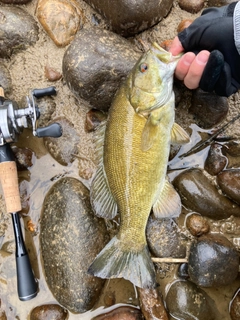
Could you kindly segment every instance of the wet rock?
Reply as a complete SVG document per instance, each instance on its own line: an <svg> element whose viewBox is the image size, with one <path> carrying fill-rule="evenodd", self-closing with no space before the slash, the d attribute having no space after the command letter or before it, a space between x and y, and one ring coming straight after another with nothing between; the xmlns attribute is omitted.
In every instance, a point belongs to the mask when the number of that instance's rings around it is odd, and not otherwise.
<svg viewBox="0 0 240 320"><path fill-rule="evenodd" d="M44 200L42 211L40 240L43 263L46 279L49 288L56 299L60 304L72 312L77 313L82 313L92 308L98 297L103 286L104 280L91 276L87 272L88 268L96 256L109 240L103 220L96 218L92 211L89 198L89 191L81 182L73 178L63 178L56 182L49 191Z"/></svg>
<svg viewBox="0 0 240 320"><path fill-rule="evenodd" d="M180 263L177 274L179 278L187 280L189 278L188 269L188 263L182 263L181 265Z"/></svg>
<svg viewBox="0 0 240 320"><path fill-rule="evenodd" d="M225 157L222 153L222 146L216 143L211 145L204 165L204 169L210 174L214 176L215 175L216 175L223 170L226 166L228 161L227 160L226 155Z"/></svg>
<svg viewBox="0 0 240 320"><path fill-rule="evenodd" d="M180 8L188 12L193 13L198 13L204 6L204 0L190 0L192 1L184 0L178 0L178 5L179 3Z"/></svg>
<svg viewBox="0 0 240 320"><path fill-rule="evenodd" d="M175 258L173 257L180 258L186 256L186 244L185 240L181 236L180 231L174 220L170 219L156 219L150 215L147 226L146 231L146 235L149 248L153 254L157 257L170 257Z"/></svg>
<svg viewBox="0 0 240 320"><path fill-rule="evenodd" d="M77 147L80 141L80 138L76 130L71 122L64 118L57 118L52 121L60 124L62 128L62 136L58 138L48 137L44 137L44 144L46 148L51 155L55 160L61 164L66 166L74 161L75 157L75 155L78 151Z"/></svg>
<svg viewBox="0 0 240 320"><path fill-rule="evenodd" d="M217 175L217 182L220 187L224 193L239 204L240 204L240 169L228 169L223 171Z"/></svg>
<svg viewBox="0 0 240 320"><path fill-rule="evenodd" d="M91 0L84 0L89 4L98 12L104 16L107 20L111 26L113 31L122 35L123 36L131 36L136 34L156 24L162 20L169 12L172 6L173 2L172 0L165 0L159 1L155 0L147 2L143 0L136 1L132 0L109 0L105 1Z"/></svg>
<svg viewBox="0 0 240 320"><path fill-rule="evenodd" d="M32 166L35 159L35 155L33 151L31 149L27 148L19 148L15 146L11 148L12 149L15 156L18 170L26 170Z"/></svg>
<svg viewBox="0 0 240 320"><path fill-rule="evenodd" d="M66 51L63 58L63 76L69 88L75 95L88 101L94 108L107 111L110 106L113 97L119 86L120 82L124 80L136 62L140 55L134 51L132 46L128 41L117 35L106 30L97 29L95 26L91 28L83 29L78 32L75 38Z"/></svg>
<svg viewBox="0 0 240 320"><path fill-rule="evenodd" d="M228 105L228 99L225 97L220 97L213 93L209 93L205 92L200 89L198 89L193 92L191 106L189 109L189 112L195 115L197 124L201 127L205 129L213 127L222 121L226 116L229 108Z"/></svg>
<svg viewBox="0 0 240 320"><path fill-rule="evenodd" d="M59 305L55 304L48 304L44 305L38 306L33 309L30 314L30 320L47 320L45 319L63 320L67 319L68 315L68 311L63 308Z"/></svg>
<svg viewBox="0 0 240 320"><path fill-rule="evenodd" d="M42 26L57 46L63 47L69 44L73 39L78 30L83 26L83 14L78 3L74 0L39 0L38 3L36 13L38 19Z"/></svg>
<svg viewBox="0 0 240 320"><path fill-rule="evenodd" d="M236 216L240 216L240 207L230 200L224 196L219 193L217 189L204 174L201 169L192 168L181 173L173 180L173 185L177 190L182 200L182 204L191 210L213 219L226 219L232 215Z"/></svg>
<svg viewBox="0 0 240 320"><path fill-rule="evenodd" d="M0 59L0 84L4 91L5 96L11 93L12 91L12 81L10 73L8 69L3 63Z"/></svg>
<svg viewBox="0 0 240 320"><path fill-rule="evenodd" d="M215 303L207 294L207 293L194 284L189 281L175 281L171 286L167 294L166 301L167 307L171 315L175 318L181 320L190 320L194 319L201 320L211 320L222 319L218 313Z"/></svg>
<svg viewBox="0 0 240 320"><path fill-rule="evenodd" d="M94 131L101 122L107 119L107 115L100 111L99 110L91 109L86 115L85 130L88 132Z"/></svg>
<svg viewBox="0 0 240 320"><path fill-rule="evenodd" d="M227 167L230 168L239 168L240 166L240 145L239 141L231 141L223 145L222 149L222 153L226 156L228 160L228 164Z"/></svg>
<svg viewBox="0 0 240 320"><path fill-rule="evenodd" d="M231 242L223 236L216 234L212 235L208 234L210 235L205 235L199 238L197 242L191 244L189 255L188 266L188 271L191 281L200 286L205 287L213 287L231 284L236 278L238 274L239 262L239 255L237 251Z"/></svg>
<svg viewBox="0 0 240 320"><path fill-rule="evenodd" d="M110 311L112 312L105 313L96 317L95 317L90 320L144 320L144 318L140 311L141 310L136 309L132 307L120 307Z"/></svg>
<svg viewBox="0 0 240 320"><path fill-rule="evenodd" d="M169 320L168 315L166 310L164 304L161 293L159 289L145 289L137 288L137 289L139 296L140 303L140 307L145 319L148 320L154 319L165 320Z"/></svg>
<svg viewBox="0 0 240 320"><path fill-rule="evenodd" d="M200 215L198 214L190 214L186 219L186 226L190 232L193 236L200 236L209 232L210 228L209 224L208 224L207 220Z"/></svg>
<svg viewBox="0 0 240 320"><path fill-rule="evenodd" d="M230 304L230 315L232 320L239 320L240 318L240 294L239 289L235 295L234 295L233 299Z"/></svg>
<svg viewBox="0 0 240 320"><path fill-rule="evenodd" d="M38 29L37 24L33 17L24 10L22 8L10 6L0 6L0 57L3 58L9 57L14 52L24 49L33 44L38 40Z"/></svg>

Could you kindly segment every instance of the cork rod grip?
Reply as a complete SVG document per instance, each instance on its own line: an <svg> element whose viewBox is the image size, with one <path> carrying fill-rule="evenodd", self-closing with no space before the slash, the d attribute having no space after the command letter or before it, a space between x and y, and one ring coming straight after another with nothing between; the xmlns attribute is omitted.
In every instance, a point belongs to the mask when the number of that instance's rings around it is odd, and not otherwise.
<svg viewBox="0 0 240 320"><path fill-rule="evenodd" d="M4 162L0 163L0 179L4 195L6 206L7 212L9 213L13 213L17 212L21 210L21 203L19 189L18 183L18 179L16 163L15 161L6 161L8 162Z"/></svg>

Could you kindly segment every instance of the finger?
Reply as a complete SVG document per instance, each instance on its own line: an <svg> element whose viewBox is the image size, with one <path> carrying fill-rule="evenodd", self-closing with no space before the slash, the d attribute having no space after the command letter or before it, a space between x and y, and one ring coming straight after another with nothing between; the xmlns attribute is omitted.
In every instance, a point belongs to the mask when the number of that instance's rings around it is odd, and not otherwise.
<svg viewBox="0 0 240 320"><path fill-rule="evenodd" d="M178 55L180 53L184 51L184 48L183 48L181 43L178 37L176 36L173 41L171 45L171 47L169 51L174 55Z"/></svg>
<svg viewBox="0 0 240 320"><path fill-rule="evenodd" d="M190 89L194 89L198 87L202 75L205 67L207 63L210 53L209 51L204 50L198 53L198 54L191 64L187 73L184 79L184 84Z"/></svg>
<svg viewBox="0 0 240 320"><path fill-rule="evenodd" d="M175 70L175 76L180 80L184 80L188 72L190 67L196 56L195 55L193 52L189 52L185 54L184 54L180 59Z"/></svg>

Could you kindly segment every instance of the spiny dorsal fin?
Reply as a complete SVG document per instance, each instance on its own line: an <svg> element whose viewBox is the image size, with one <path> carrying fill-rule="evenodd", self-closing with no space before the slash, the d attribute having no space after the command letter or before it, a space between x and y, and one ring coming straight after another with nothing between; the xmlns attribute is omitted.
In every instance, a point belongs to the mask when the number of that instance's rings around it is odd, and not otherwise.
<svg viewBox="0 0 240 320"><path fill-rule="evenodd" d="M179 125L176 123L174 123L174 124L171 131L171 144L184 144L190 142L190 138L186 131Z"/></svg>
<svg viewBox="0 0 240 320"><path fill-rule="evenodd" d="M154 204L153 207L153 211L156 218L170 218L177 217L180 215L181 211L181 202L179 194L177 192L171 184L166 180L165 183L164 187L159 196L157 200Z"/></svg>

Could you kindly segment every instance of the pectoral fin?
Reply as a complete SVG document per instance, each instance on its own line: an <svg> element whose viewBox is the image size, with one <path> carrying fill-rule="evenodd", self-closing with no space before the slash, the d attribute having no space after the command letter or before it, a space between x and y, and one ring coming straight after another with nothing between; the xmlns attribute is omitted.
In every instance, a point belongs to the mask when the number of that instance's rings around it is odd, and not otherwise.
<svg viewBox="0 0 240 320"><path fill-rule="evenodd" d="M92 183L90 190L90 197L92 206L97 216L102 217L108 219L112 219L116 216L117 212L117 205L114 199L110 190L105 172L105 171L102 165L97 171L96 175Z"/></svg>
<svg viewBox="0 0 240 320"><path fill-rule="evenodd" d="M184 144L190 142L190 138L186 131L180 126L176 123L174 123L174 124L171 131L171 144Z"/></svg>
<svg viewBox="0 0 240 320"><path fill-rule="evenodd" d="M157 133L158 129L157 125L153 124L151 117L151 115L150 115L145 125L142 133L141 146L142 151L148 151L152 146L157 136Z"/></svg>
<svg viewBox="0 0 240 320"><path fill-rule="evenodd" d="M166 180L165 183L164 187L159 196L157 200L154 204L153 207L153 211L156 218L170 218L177 217L180 215L181 211L181 202L180 197L177 192L171 184Z"/></svg>

